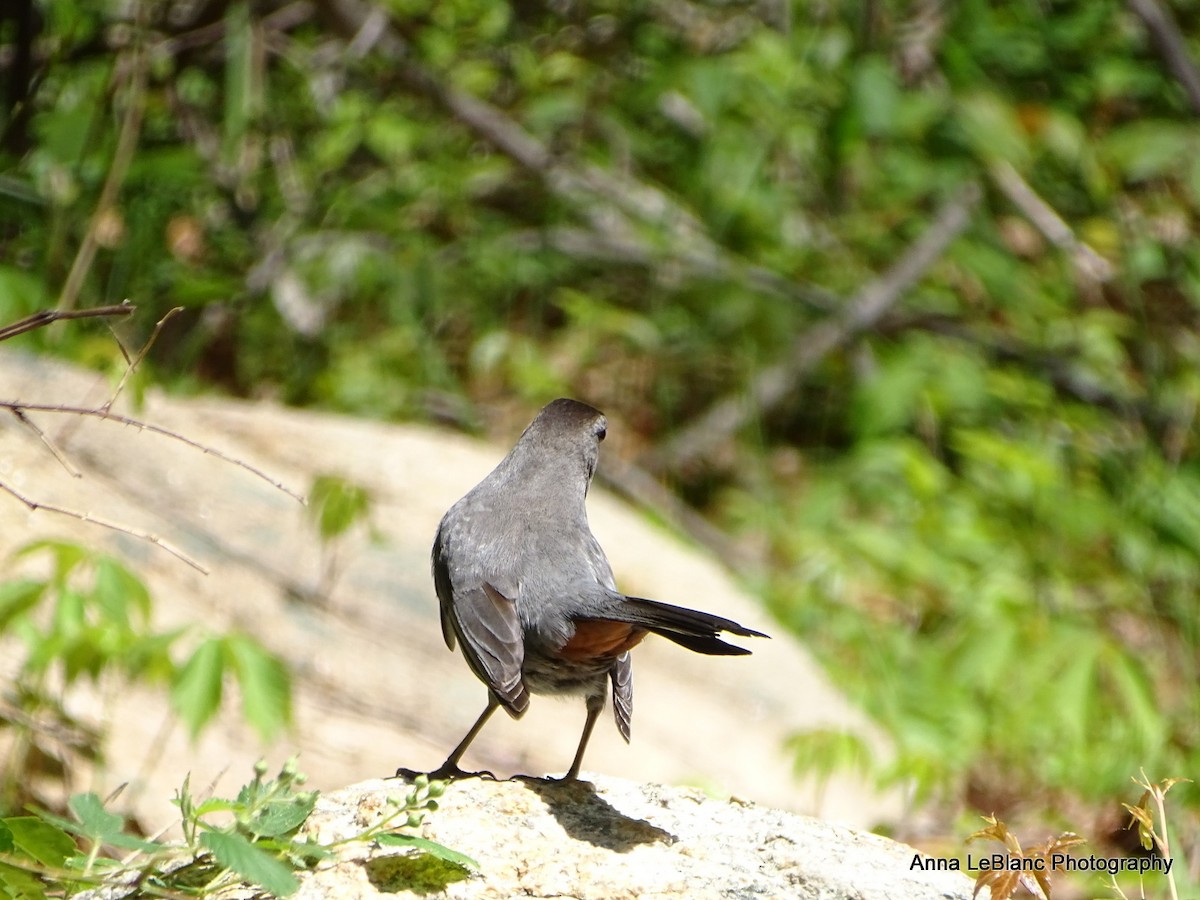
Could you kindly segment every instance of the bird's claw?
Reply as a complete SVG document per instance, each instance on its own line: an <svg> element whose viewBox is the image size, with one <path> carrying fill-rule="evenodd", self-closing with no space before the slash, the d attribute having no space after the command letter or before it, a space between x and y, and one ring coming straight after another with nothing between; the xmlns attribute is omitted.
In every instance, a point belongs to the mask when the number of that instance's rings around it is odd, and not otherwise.
<svg viewBox="0 0 1200 900"><path fill-rule="evenodd" d="M544 785L565 785L579 783L582 781L577 774L569 773L561 777L545 776L536 776L519 774L512 776L512 780L534 783Z"/></svg>

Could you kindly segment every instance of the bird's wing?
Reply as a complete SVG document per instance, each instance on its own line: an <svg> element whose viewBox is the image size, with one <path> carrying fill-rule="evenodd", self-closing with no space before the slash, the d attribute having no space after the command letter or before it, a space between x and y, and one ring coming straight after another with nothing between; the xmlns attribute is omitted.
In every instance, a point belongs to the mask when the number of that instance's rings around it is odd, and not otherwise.
<svg viewBox="0 0 1200 900"><path fill-rule="evenodd" d="M472 669L514 717L522 715L529 706L529 697L522 678L524 648L521 627L514 601L486 582L478 587L456 592L449 610L452 628L461 641L464 655Z"/></svg>
<svg viewBox="0 0 1200 900"><path fill-rule="evenodd" d="M528 708L529 698L522 680L523 650L522 632L514 601L491 584L485 582L466 588L455 589L451 578L444 529L439 529L432 552L432 566L435 589L439 599L442 632L447 646L452 650L460 641L464 657L477 677L484 682L512 716L520 716Z"/></svg>
<svg viewBox="0 0 1200 900"><path fill-rule="evenodd" d="M453 589L450 576L443 528L439 527L433 547L431 561L435 590L439 600L441 625L444 641L449 649L454 650L456 643L456 637L451 614L453 603Z"/></svg>

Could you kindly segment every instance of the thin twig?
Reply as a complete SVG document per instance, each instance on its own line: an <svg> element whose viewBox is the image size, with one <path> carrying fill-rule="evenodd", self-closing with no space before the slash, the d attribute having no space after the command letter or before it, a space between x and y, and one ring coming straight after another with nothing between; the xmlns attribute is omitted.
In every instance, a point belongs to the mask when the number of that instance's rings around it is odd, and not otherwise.
<svg viewBox="0 0 1200 900"><path fill-rule="evenodd" d="M1168 834L1168 825L1165 807L1165 792L1160 785L1151 785L1151 794L1154 799L1159 818L1161 834L1154 834L1158 851L1164 860L1171 860L1171 849ZM1173 877L1168 876L1168 887L1172 900L1179 900L1177 888ZM1144 770L1140 770L1144 781L1149 785Z"/></svg>
<svg viewBox="0 0 1200 900"><path fill-rule="evenodd" d="M167 37L152 45L151 49L154 54L175 56L185 51L217 42L224 37L226 30L226 21L221 19L215 22L196 28L191 31ZM259 21L265 30L280 31L288 31L310 20L316 12L316 5L308 0L297 0L261 17Z"/></svg>
<svg viewBox="0 0 1200 900"><path fill-rule="evenodd" d="M11 412L18 421L34 433L65 470L74 478L81 478L82 474L57 447L41 429L21 409L13 408Z"/></svg>
<svg viewBox="0 0 1200 900"><path fill-rule="evenodd" d="M695 250L662 247L647 241L638 234L615 234L612 229L601 232L590 228L553 227L545 229L516 232L508 239L520 249L548 247L571 258L614 263L625 266L643 268L659 274L666 267L686 280L711 282L726 281L746 284L754 291L802 304L817 312L835 312L841 305L841 300L834 292L816 285L785 277L765 267L727 257Z"/></svg>
<svg viewBox="0 0 1200 900"><path fill-rule="evenodd" d="M980 186L971 182L943 205L926 231L887 272L865 285L845 307L842 313L824 320L799 336L794 343L786 359L764 370L754 379L747 392L727 396L717 402L657 451L647 455L642 464L651 471L673 469L705 457L751 420L777 407L801 379L816 368L830 352L874 325L942 255L946 249L969 225L972 211L981 198Z"/></svg>
<svg viewBox="0 0 1200 900"><path fill-rule="evenodd" d="M1077 268L1084 275L1098 282L1110 281L1114 273L1112 265L1091 247L1077 238L1071 228L1058 214L1028 183L1009 162L1001 161L991 166L989 172L994 182L1011 202L1059 249L1070 253Z"/></svg>
<svg viewBox="0 0 1200 900"><path fill-rule="evenodd" d="M145 50L140 46L141 30L139 21L135 40L139 42L129 54L132 58L132 70L129 86L129 101L122 122L113 158L85 234L62 289L57 305L58 310L69 310L73 308L99 246L98 231L102 219L115 205L137 147L145 105L148 59Z"/></svg>
<svg viewBox="0 0 1200 900"><path fill-rule="evenodd" d="M9 494L33 511L43 510L74 518L86 523L93 524L146 541L160 547L203 574L208 575L208 569L168 542L153 534L131 528L91 515L55 505L33 500L20 493L4 482L0 482L0 490Z"/></svg>
<svg viewBox="0 0 1200 900"><path fill-rule="evenodd" d="M150 336L139 351L134 359L128 361L126 368L117 386L108 401L102 405L101 409L108 412L120 395L128 380L145 357L157 339L164 326L174 315L183 311L183 307L175 307L168 311L156 324Z"/></svg>
<svg viewBox="0 0 1200 900"><path fill-rule="evenodd" d="M306 498L259 469L241 460L164 427L117 414L103 408L90 408L45 404L34 404L17 401L0 401L0 408L30 412L62 413L103 419L168 437L216 458L241 468L271 485L306 506Z"/></svg>
<svg viewBox="0 0 1200 900"><path fill-rule="evenodd" d="M55 321L86 318L131 315L137 308L127 301L122 304L76 310L41 310L7 326L0 327L0 342L45 326Z"/></svg>
<svg viewBox="0 0 1200 900"><path fill-rule="evenodd" d="M1128 0L1128 4L1143 22L1160 54L1175 77L1184 89L1194 113L1200 114L1200 72L1192 61L1188 52L1186 41L1169 10L1157 0Z"/></svg>

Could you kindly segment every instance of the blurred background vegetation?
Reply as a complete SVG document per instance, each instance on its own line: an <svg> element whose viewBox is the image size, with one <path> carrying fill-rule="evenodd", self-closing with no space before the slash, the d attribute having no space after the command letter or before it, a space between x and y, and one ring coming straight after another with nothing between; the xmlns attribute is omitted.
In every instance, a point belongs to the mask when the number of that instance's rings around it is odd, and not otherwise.
<svg viewBox="0 0 1200 900"><path fill-rule="evenodd" d="M395 420L441 420L508 434L545 400L567 393L602 407L614 422L608 477L702 539L737 569L896 742L895 760L872 760L836 735L796 735L798 766L854 764L943 811L1072 816L1119 830L1116 799L1131 800L1130 775L1193 776L1200 760L1200 470L1196 418L1200 387L1200 127L1200 4L1193 0L825 0L272 0L8 0L0 11L0 69L5 85L0 156L0 321L45 308L136 302L135 346L177 305L148 361L152 380L182 391L218 391ZM123 366L103 325L27 334L19 341L99 368ZM1193 842L1200 791L1176 788Z"/></svg>

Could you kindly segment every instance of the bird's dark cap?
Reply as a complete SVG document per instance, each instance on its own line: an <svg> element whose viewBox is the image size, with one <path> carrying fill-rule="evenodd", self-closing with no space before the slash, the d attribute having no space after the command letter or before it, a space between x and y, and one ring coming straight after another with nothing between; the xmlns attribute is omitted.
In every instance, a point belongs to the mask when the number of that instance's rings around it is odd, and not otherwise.
<svg viewBox="0 0 1200 900"><path fill-rule="evenodd" d="M559 398L546 405L536 418L534 424L540 423L545 427L557 428L562 427L573 429L578 428L591 428L601 441L606 433L607 420L603 413L590 405L568 398Z"/></svg>

